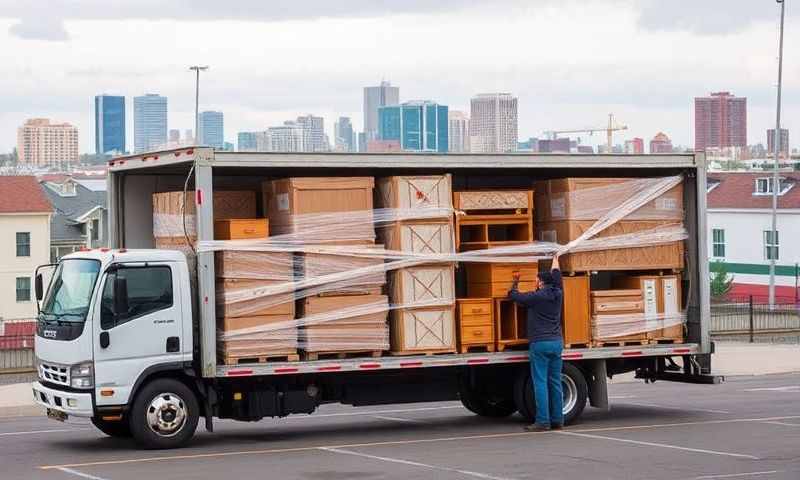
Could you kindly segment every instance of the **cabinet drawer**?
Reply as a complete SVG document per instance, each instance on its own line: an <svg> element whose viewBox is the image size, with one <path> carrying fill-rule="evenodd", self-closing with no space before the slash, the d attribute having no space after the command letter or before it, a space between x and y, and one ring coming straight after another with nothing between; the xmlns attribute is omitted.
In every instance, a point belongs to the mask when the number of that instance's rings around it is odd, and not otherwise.
<svg viewBox="0 0 800 480"><path fill-rule="evenodd" d="M494 331L492 325L485 325L483 326L462 326L460 330L461 334L461 343L473 343L494 342Z"/></svg>
<svg viewBox="0 0 800 480"><path fill-rule="evenodd" d="M465 326L467 325L472 326L493 325L493 319L491 314L467 315L462 314L459 319L460 325Z"/></svg>
<svg viewBox="0 0 800 480"><path fill-rule="evenodd" d="M268 235L268 220L265 218L255 218L253 219L230 219L216 220L214 223L214 232L216 240L253 239L266 238Z"/></svg>
<svg viewBox="0 0 800 480"><path fill-rule="evenodd" d="M457 301L460 315L491 315L492 311L492 303L491 299L486 299L478 302L470 300L466 301L462 300Z"/></svg>
<svg viewBox="0 0 800 480"><path fill-rule="evenodd" d="M505 282L485 283L468 283L467 288L467 294L470 296L474 296L500 298L506 298L512 285L512 281ZM536 289L536 282L532 281L521 281L518 285L519 292L529 292Z"/></svg>

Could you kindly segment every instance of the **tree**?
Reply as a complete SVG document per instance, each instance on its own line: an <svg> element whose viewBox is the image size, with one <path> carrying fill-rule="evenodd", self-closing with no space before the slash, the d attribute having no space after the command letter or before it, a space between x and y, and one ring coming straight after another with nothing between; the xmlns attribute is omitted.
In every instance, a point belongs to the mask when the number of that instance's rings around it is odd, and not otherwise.
<svg viewBox="0 0 800 480"><path fill-rule="evenodd" d="M710 270L711 273L710 288L712 298L719 299L728 294L731 289L734 278L728 271L725 262L720 260L711 261Z"/></svg>

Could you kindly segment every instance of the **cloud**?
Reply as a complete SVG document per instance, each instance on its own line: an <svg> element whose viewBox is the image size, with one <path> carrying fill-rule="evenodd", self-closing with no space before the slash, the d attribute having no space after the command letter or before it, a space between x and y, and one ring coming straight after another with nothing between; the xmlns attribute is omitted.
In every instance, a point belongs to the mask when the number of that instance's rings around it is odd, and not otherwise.
<svg viewBox="0 0 800 480"><path fill-rule="evenodd" d="M641 29L651 31L683 31L701 35L720 35L741 32L756 23L767 22L777 23L780 13L780 6L777 2L770 0L640 0L635 3L639 11L638 25ZM787 17L797 13L791 8L786 8Z"/></svg>
<svg viewBox="0 0 800 480"><path fill-rule="evenodd" d="M62 22L58 20L45 18L38 18L36 19L24 19L9 28L9 32L13 35L23 39L30 40L59 41L65 41L70 38Z"/></svg>

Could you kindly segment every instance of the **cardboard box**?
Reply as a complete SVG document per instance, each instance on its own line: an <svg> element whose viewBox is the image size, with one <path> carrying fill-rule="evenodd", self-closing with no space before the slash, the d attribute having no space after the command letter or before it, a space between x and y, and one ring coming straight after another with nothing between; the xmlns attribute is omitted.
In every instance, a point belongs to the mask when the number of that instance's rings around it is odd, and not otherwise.
<svg viewBox="0 0 800 480"><path fill-rule="evenodd" d="M341 254L302 253L296 256L299 280L313 280L321 277L352 272L358 269L376 267L384 263L384 259L379 257L363 257ZM343 281L326 284L315 288L321 293L330 294L339 292L347 294L358 293L365 293L380 294L382 287L386 282L386 273L381 269L374 272L356 276L348 275ZM382 249L382 246L374 246L375 250Z"/></svg>
<svg viewBox="0 0 800 480"><path fill-rule="evenodd" d="M451 219L445 220L432 220L408 222L395 222L389 225L377 228L378 240L385 245L388 250L418 253L455 253L455 243L453 229L453 223Z"/></svg>
<svg viewBox="0 0 800 480"><path fill-rule="evenodd" d="M196 195L194 190L185 192L179 191L154 193L152 196L153 206L154 237L184 237L183 218L186 217L186 230L191 238L196 235ZM213 195L213 212L214 220L219 220L233 218L256 218L256 191L234 191L214 190ZM183 205L184 212L180 211Z"/></svg>
<svg viewBox="0 0 800 480"><path fill-rule="evenodd" d="M269 290L289 288L291 282L276 280L261 280L230 278L222 279L218 278L216 282L216 309L218 317L232 317L278 315L290 318L294 318L295 309L294 292L290 291L286 293L268 294Z"/></svg>
<svg viewBox="0 0 800 480"><path fill-rule="evenodd" d="M283 281L292 281L294 277L294 261L292 253L274 252L244 251L223 250L215 253L215 274L217 278L228 278L251 279Z"/></svg>
<svg viewBox="0 0 800 480"><path fill-rule="evenodd" d="M682 312L681 278L677 275L666 275L662 276L650 275L628 275L614 278L614 286L622 288L640 288L643 294L644 314L646 318L654 318L654 329L648 331L648 338L652 340L670 340L676 343L681 343L684 339L684 326L682 322L676 323Z"/></svg>
<svg viewBox="0 0 800 480"><path fill-rule="evenodd" d="M398 209L398 215L413 210L436 208L434 209L452 210L451 174L439 175L397 176L378 178L376 184L376 208ZM449 218L453 213L446 213L444 217Z"/></svg>

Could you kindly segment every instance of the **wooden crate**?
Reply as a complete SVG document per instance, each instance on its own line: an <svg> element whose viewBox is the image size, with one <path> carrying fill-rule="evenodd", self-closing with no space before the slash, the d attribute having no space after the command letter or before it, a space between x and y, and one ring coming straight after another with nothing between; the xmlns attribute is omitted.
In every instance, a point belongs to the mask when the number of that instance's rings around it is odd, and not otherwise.
<svg viewBox="0 0 800 480"><path fill-rule="evenodd" d="M577 178L573 177L534 182L537 223L555 220L596 220L620 205L638 189L650 184L650 179L624 178ZM675 222L683 222L683 185L679 184L626 217L630 220L669 220Z"/></svg>
<svg viewBox="0 0 800 480"><path fill-rule="evenodd" d="M357 269L379 266L385 262L383 258L364 257L354 256L347 254L332 254L310 253L306 252L296 255L297 266L296 270L300 280L312 280L331 275L340 274L344 272L351 272ZM382 287L386 282L386 274L383 270L354 277L349 277L340 282L327 283L315 289L325 295L374 294L381 294ZM382 245L369 245L370 249L382 249Z"/></svg>
<svg viewBox="0 0 800 480"><path fill-rule="evenodd" d="M294 324L294 314L261 315L236 317L217 317L217 327L224 332L228 332L247 329L255 329L257 332L260 327L265 327L265 332L274 331L291 334L293 330L296 335L297 328Z"/></svg>
<svg viewBox="0 0 800 480"><path fill-rule="evenodd" d="M590 296L590 277L584 274L583 276L563 277L563 303L562 307L563 339L565 348L591 347Z"/></svg>
<svg viewBox="0 0 800 480"><path fill-rule="evenodd" d="M219 278L228 278L251 279L283 281L292 281L294 277L294 259L292 253L248 251L223 250L215 253L215 275Z"/></svg>
<svg viewBox="0 0 800 480"><path fill-rule="evenodd" d="M152 197L154 229L153 237L184 237L183 217L186 216L186 227L190 236L196 235L196 195L194 190L185 192L178 191L153 193ZM256 218L256 193L252 191L236 191L214 190L213 195L213 210L214 220L233 218ZM183 203L184 211L180 211Z"/></svg>
<svg viewBox="0 0 800 480"><path fill-rule="evenodd" d="M495 330L493 313L494 303L492 298L466 298L457 300L458 330L458 353L465 353L477 350L491 352L495 351Z"/></svg>
<svg viewBox="0 0 800 480"><path fill-rule="evenodd" d="M428 353L456 353L456 339L454 306L413 308L404 308L393 310L391 316L391 353L397 355Z"/></svg>
<svg viewBox="0 0 800 480"><path fill-rule="evenodd" d="M298 302L300 329L299 336L302 349L308 352L330 353L340 351L366 351L371 350L380 351L389 348L389 337L387 321L388 299L385 295L358 295L356 296L338 296L308 297ZM320 322L314 320L315 315L319 319L322 315L325 319Z"/></svg>
<svg viewBox="0 0 800 480"><path fill-rule="evenodd" d="M646 318L655 318L652 330L648 331L648 339L661 342L682 343L684 339L684 328L683 324L670 325L682 312L681 278L677 275L629 275L615 278L614 285L621 288L639 288L643 291L644 314ZM664 327L665 323L670 326Z"/></svg>
<svg viewBox="0 0 800 480"><path fill-rule="evenodd" d="M401 222L394 222L389 225L377 228L378 241L384 244L388 250L416 253L455 253L452 219L439 220L433 220Z"/></svg>
<svg viewBox="0 0 800 480"><path fill-rule="evenodd" d="M265 218L253 218L251 219L231 219L215 220L214 225L214 240L220 240L257 239L262 239L268 237L268 220Z"/></svg>
<svg viewBox="0 0 800 480"><path fill-rule="evenodd" d="M517 304L510 299L494 298L494 316L496 348L499 352L509 348L528 345L527 332L527 308Z"/></svg>
<svg viewBox="0 0 800 480"><path fill-rule="evenodd" d="M373 193L374 181L373 177L296 177L264 182L262 186L264 201L267 209L273 235L309 232L308 242L323 243L330 241L374 241L373 210ZM343 212L356 212L344 217L335 215Z"/></svg>
<svg viewBox="0 0 800 480"><path fill-rule="evenodd" d="M464 267L466 271L467 281L467 296L471 298L500 297L506 298L513 282L513 274L517 271L520 275L519 287L520 291L530 291L535 290L537 285L536 281L538 270L538 264L476 263L467 263Z"/></svg>
<svg viewBox="0 0 800 480"><path fill-rule="evenodd" d="M578 272L612 270L634 270L679 269L684 268L684 241L677 241L657 245L588 251L565 254L560 257L561 270L567 272ZM565 244L577 238L595 223L591 220L568 220L537 223L538 240ZM600 239L620 235L627 235L676 224L671 221L633 221L623 220L600 232L595 238Z"/></svg>
<svg viewBox="0 0 800 480"><path fill-rule="evenodd" d="M453 304L455 297L454 266L450 264L428 264L394 270L389 273L389 296L392 304L414 307L414 304L435 302L449 304Z"/></svg>
<svg viewBox="0 0 800 480"><path fill-rule="evenodd" d="M399 213L412 210L432 208L448 210L452 209L451 174L439 175L394 176L378 178L376 182L376 207L398 209ZM451 214L445 214L448 219Z"/></svg>
<svg viewBox="0 0 800 480"><path fill-rule="evenodd" d="M217 278L216 285L216 306L217 316L224 317L233 317L271 315L283 315L293 319L295 311L294 293L292 289L285 293L267 294L269 290L289 288L291 283L287 281L231 278ZM248 300L240 301L243 296L252 298Z"/></svg>

